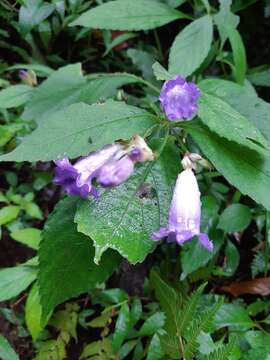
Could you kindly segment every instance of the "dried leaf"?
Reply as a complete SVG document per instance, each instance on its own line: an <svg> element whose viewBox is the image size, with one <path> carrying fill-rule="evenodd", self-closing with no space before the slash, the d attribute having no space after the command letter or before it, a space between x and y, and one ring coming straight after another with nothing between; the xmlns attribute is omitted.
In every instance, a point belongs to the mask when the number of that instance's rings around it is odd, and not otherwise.
<svg viewBox="0 0 270 360"><path fill-rule="evenodd" d="M253 280L240 282L239 283L235 282L230 284L230 285L220 287L219 290L230 294L235 297L237 297L244 294L258 294L264 296L266 296L270 294L270 277L265 277L263 278L258 278Z"/></svg>

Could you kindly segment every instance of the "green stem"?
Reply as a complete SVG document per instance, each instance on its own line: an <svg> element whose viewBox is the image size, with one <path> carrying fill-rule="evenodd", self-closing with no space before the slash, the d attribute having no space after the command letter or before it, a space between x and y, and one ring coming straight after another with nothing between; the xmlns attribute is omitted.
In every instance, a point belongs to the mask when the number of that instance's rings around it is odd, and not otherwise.
<svg viewBox="0 0 270 360"><path fill-rule="evenodd" d="M159 37L156 29L153 30L156 43L159 55L161 61L164 62L164 58L162 49Z"/></svg>

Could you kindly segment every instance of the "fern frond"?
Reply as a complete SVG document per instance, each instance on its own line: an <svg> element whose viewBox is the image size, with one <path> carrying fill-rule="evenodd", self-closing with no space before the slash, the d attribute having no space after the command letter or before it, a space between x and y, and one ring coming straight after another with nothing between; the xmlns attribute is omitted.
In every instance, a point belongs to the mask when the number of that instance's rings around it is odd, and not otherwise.
<svg viewBox="0 0 270 360"><path fill-rule="evenodd" d="M229 344L221 346L206 356L203 357L202 360L228 360L229 354L230 356L233 350L234 344L235 343L229 343Z"/></svg>
<svg viewBox="0 0 270 360"><path fill-rule="evenodd" d="M189 325L194 318L194 315L198 306L202 293L206 285L207 284L202 284L199 288L195 290L189 298L183 303L183 307L177 314L177 330L179 335L182 335L187 329Z"/></svg>
<svg viewBox="0 0 270 360"><path fill-rule="evenodd" d="M210 333L214 317L221 305L223 301L221 298L217 303L207 310L201 315L196 315L196 318L192 322L185 332L184 337L186 341L185 350L185 355L187 360L193 359L194 355L197 352L198 346L197 338L202 331Z"/></svg>

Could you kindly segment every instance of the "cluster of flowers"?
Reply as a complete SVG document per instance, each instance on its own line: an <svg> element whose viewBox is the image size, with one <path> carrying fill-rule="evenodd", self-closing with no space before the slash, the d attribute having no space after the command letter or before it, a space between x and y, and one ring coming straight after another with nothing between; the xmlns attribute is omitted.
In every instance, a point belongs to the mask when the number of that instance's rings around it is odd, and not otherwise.
<svg viewBox="0 0 270 360"><path fill-rule="evenodd" d="M97 188L93 185L93 181L103 187L114 187L119 185L128 179L133 173L135 164L139 162L153 161L155 157L152 151L141 136L136 135L128 142L120 141L106 146L99 151L93 152L86 157L80 159L72 165L67 158L55 161L56 165L54 182L59 185L62 185L66 192L71 195L76 195L86 198L91 193L96 199L98 196ZM198 236L201 245L209 251L213 251L213 245L206 234L200 232L201 207L199 187L193 171L194 165L191 154L187 154L183 159L182 164L184 169L178 176L175 187L169 214L168 226L164 227L152 234L152 240L158 241L165 237L171 242L175 241L180 245L196 236ZM200 91L195 84L187 82L184 78L177 76L175 79L166 81L163 86L160 95L160 101L163 109L170 121L176 120L189 119L197 112L197 101L200 95Z"/></svg>

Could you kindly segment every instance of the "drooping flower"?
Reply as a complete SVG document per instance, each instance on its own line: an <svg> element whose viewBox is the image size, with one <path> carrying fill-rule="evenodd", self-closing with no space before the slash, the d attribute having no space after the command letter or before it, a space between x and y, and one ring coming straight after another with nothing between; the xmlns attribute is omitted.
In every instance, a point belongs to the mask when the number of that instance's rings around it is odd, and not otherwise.
<svg viewBox="0 0 270 360"><path fill-rule="evenodd" d="M55 161L56 166L54 182L58 185L62 185L66 192L71 195L78 195L84 198L90 193L95 197L99 196L96 189L92 183L95 178L98 184L104 187L113 187L119 185L130 177L134 170L134 164L137 162L141 162L155 159L152 151L141 137L136 135L128 142L116 143L109 145L107 145L99 151L93 152L77 161L73 166L67 158Z"/></svg>
<svg viewBox="0 0 270 360"><path fill-rule="evenodd" d="M166 81L163 86L161 90L159 99L162 107L168 119L172 121L177 120L190 119L197 112L198 108L197 102L201 94L199 89L195 84L191 82L187 82L182 76L177 75L174 79Z"/></svg>
<svg viewBox="0 0 270 360"><path fill-rule="evenodd" d="M168 226L162 228L158 231L152 234L152 240L160 240L165 237L168 237L168 241L175 241L180 245L184 244L186 241L191 240L193 236L198 236L201 245L209 251L213 251L213 244L209 239L207 234L200 232L201 207L200 194L196 178L191 168L188 168L181 172L178 176L169 213L169 217Z"/></svg>

